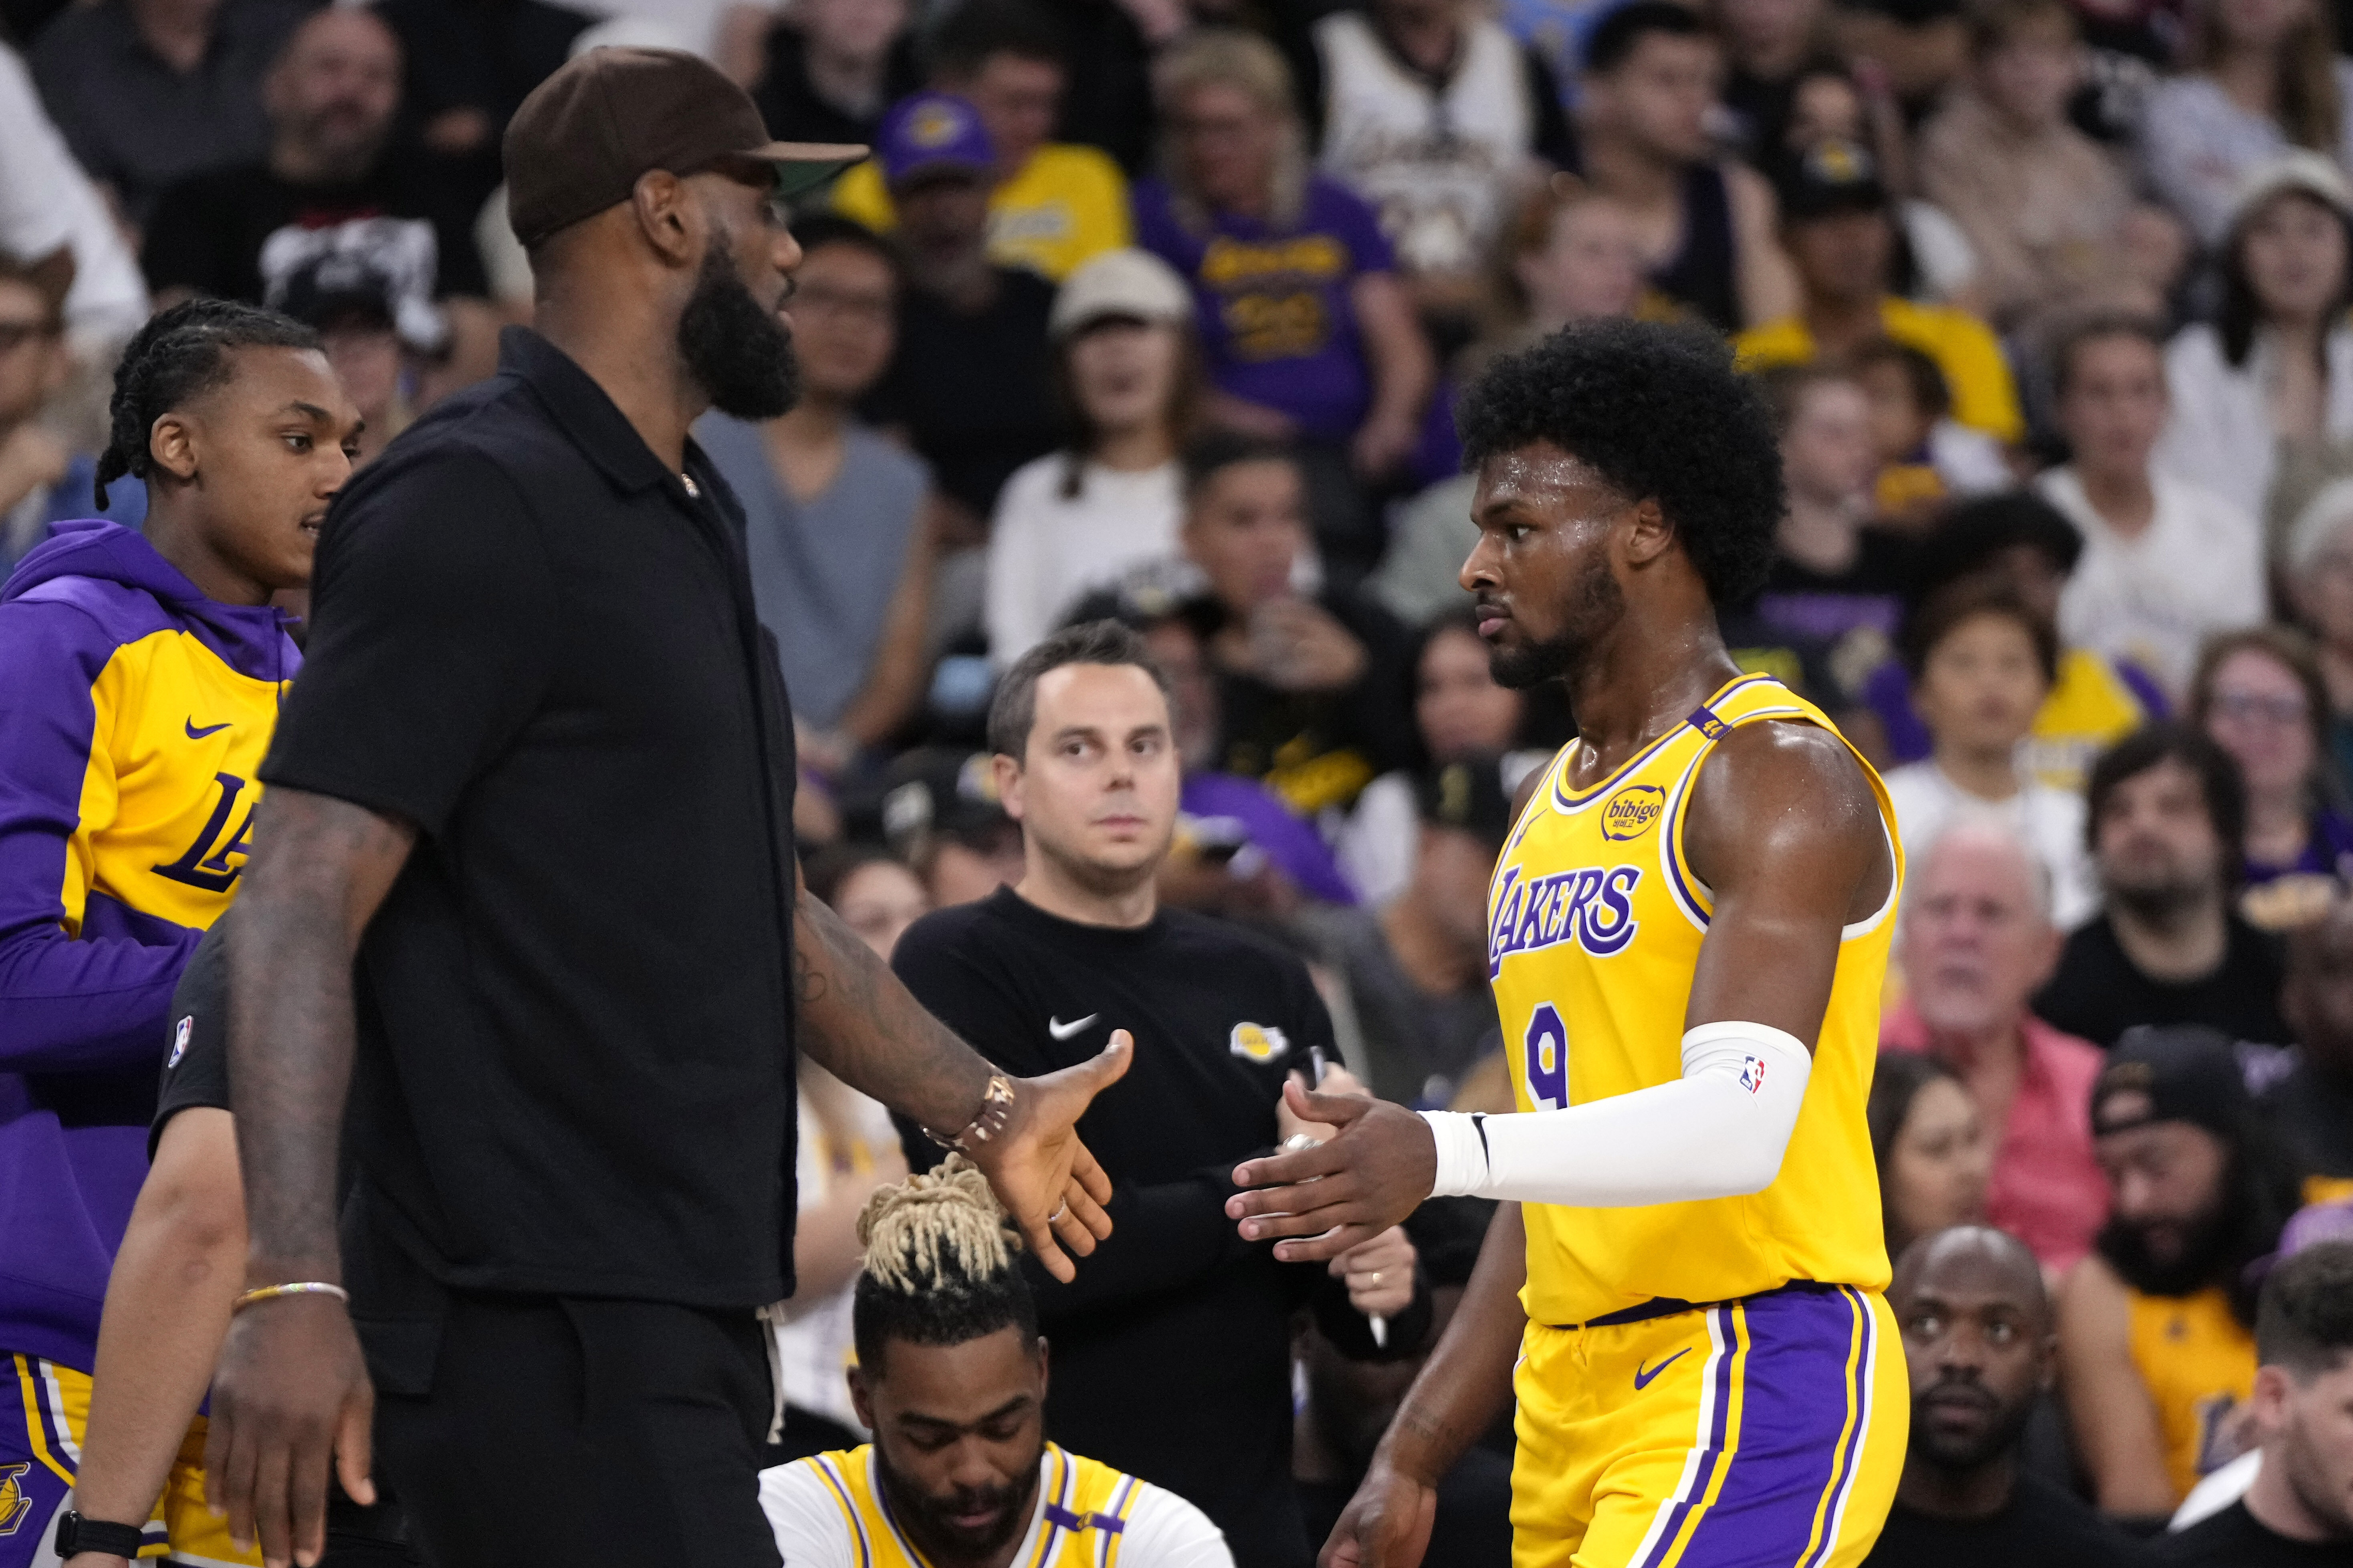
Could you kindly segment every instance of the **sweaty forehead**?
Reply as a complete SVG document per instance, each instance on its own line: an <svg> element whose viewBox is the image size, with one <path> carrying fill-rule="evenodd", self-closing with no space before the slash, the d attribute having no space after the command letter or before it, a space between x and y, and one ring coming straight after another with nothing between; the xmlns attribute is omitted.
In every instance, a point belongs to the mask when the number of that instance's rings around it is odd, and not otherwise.
<svg viewBox="0 0 2353 1568"><path fill-rule="evenodd" d="M1546 438L1487 455L1480 464L1473 506L1474 513L1482 513L1491 506L1508 504L1543 506L1546 504L1580 506L1624 502L1624 496L1599 469L1575 454Z"/></svg>

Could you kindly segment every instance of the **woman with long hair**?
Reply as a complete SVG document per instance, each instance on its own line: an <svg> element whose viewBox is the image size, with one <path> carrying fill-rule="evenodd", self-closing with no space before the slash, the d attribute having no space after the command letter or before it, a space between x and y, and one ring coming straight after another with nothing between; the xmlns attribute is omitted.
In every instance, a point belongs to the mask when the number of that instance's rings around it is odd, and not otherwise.
<svg viewBox="0 0 2353 1568"><path fill-rule="evenodd" d="M1433 359L1373 207L1342 185L1312 171L1288 68L1273 46L1250 34L1207 28L1173 44L1155 63L1155 89L1166 131L1162 177L1138 180L1132 194L1138 243L1162 257L1193 285L1212 389L1206 411L1210 423L1261 438L1300 443L1313 479L1380 480L1396 472L1416 447L1435 376ZM1331 509L1319 505L1319 533L1332 534Z"/></svg>
<svg viewBox="0 0 2353 1568"><path fill-rule="evenodd" d="M2220 259L2223 298L2215 321L2184 327L2166 350L2171 416L2152 456L2158 468L2224 497L2253 518L2264 518L2285 458L2312 459L2353 439L2353 331L2345 320L2353 300L2353 195L2337 165L2316 153L2290 152L2250 179L2231 220Z"/></svg>
<svg viewBox="0 0 2353 1568"><path fill-rule="evenodd" d="M2217 637L2205 645L2189 692L2189 719L2236 762L2246 789L2247 811L2242 845L2246 890L2242 911L2256 925L2275 929L2306 923L2324 912L2353 856L2353 824L2337 811L2328 767L2329 706L2327 688L2314 647L2301 632L2270 625Z"/></svg>
<svg viewBox="0 0 2353 1568"><path fill-rule="evenodd" d="M2200 0L2191 6L2184 73L2157 87L2143 113L2139 153L2147 183L2211 247L2229 231L2241 185L2252 173L2291 148L2305 148L2346 163L2353 155L2347 106L2353 101L2353 65L2337 57L2328 5L2322 0Z"/></svg>
<svg viewBox="0 0 2353 1568"><path fill-rule="evenodd" d="M1881 1187L1887 1254L1892 1259L1919 1237L1955 1225L1983 1220L1994 1152L1977 1104L1952 1068L1927 1054L1883 1050L1878 1058L1865 1110Z"/></svg>
<svg viewBox="0 0 2353 1568"><path fill-rule="evenodd" d="M1080 268L1061 289L1050 320L1056 381L1070 434L1065 446L1014 472L998 499L991 532L983 611L992 661L1001 670L1055 629L1075 601L1132 568L1175 553L1183 505L1178 453L1195 419L1201 374L1191 300L1184 282L1162 260L1145 251L1123 248L1096 257Z"/></svg>

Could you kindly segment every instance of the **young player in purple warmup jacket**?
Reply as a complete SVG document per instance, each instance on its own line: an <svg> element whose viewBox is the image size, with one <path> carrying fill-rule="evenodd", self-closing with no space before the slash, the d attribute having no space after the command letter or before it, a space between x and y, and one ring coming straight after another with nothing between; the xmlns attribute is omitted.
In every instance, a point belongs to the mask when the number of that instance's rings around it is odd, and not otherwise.
<svg viewBox="0 0 2353 1568"><path fill-rule="evenodd" d="M200 935L230 904L247 853L259 766L300 655L270 595L307 583L319 524L349 473L359 420L309 328L249 306L201 300L160 314L132 342L116 374L111 443L98 481L144 480L150 498L144 534L98 520L58 522L0 587L0 1568L39 1557L76 1474L106 1278L142 1178L172 992Z"/></svg>

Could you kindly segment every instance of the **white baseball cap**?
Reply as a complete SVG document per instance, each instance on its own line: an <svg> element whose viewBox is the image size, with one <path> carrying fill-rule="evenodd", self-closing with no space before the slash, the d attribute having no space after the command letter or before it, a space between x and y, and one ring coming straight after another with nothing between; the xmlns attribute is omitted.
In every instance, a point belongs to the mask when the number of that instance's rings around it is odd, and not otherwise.
<svg viewBox="0 0 2353 1568"><path fill-rule="evenodd" d="M1150 252L1132 247L1110 250L1095 256L1075 270L1062 284L1050 315L1050 332L1058 342L1104 318L1128 318L1152 324L1176 325L1191 322L1194 303L1185 280L1166 263Z"/></svg>
<svg viewBox="0 0 2353 1568"><path fill-rule="evenodd" d="M2255 166L2242 178L2233 196L2229 226L2234 230L2248 220L2260 206L2280 194L2292 191L2312 196L2348 218L2353 218L2353 192L2334 159L2312 149L2296 148Z"/></svg>

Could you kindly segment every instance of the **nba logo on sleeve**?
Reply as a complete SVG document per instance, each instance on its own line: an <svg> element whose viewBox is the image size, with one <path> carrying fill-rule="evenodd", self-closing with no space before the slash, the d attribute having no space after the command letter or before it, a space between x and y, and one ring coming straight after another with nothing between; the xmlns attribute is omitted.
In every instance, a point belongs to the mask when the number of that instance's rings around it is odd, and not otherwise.
<svg viewBox="0 0 2353 1568"><path fill-rule="evenodd" d="M173 1046L166 1063L166 1070L175 1068L183 1058L191 1039L194 1019L191 1014L179 1019L175 1028Z"/></svg>
<svg viewBox="0 0 2353 1568"><path fill-rule="evenodd" d="M1740 1088L1753 1095L1760 1092L1767 1065L1763 1059L1754 1056L1748 1056L1744 1058L1743 1068L1739 1079Z"/></svg>

